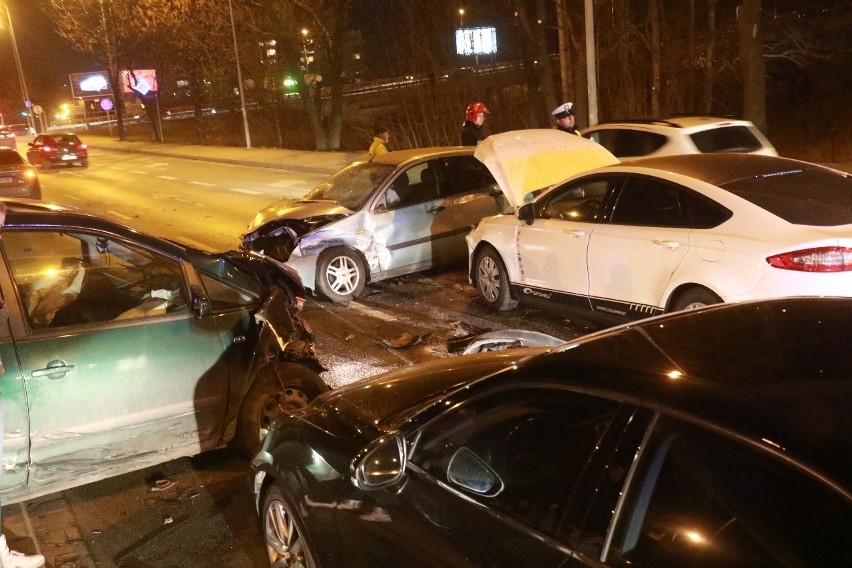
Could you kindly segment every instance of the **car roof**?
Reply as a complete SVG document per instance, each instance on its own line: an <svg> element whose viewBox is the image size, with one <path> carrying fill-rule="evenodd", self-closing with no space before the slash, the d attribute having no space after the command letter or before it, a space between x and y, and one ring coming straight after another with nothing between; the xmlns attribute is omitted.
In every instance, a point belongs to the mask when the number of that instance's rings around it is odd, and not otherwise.
<svg viewBox="0 0 852 568"><path fill-rule="evenodd" d="M369 160L371 163L384 164L396 166L411 161L447 156L468 155L472 156L475 149L473 146L448 146L446 147L437 147L417 148L393 151L377 155Z"/></svg>
<svg viewBox="0 0 852 568"><path fill-rule="evenodd" d="M8 209L3 227L11 229L63 227L89 228L130 238L136 242L176 257L187 258L187 248L171 241L145 233L84 210L48 202L25 199L0 199L0 200L6 204Z"/></svg>
<svg viewBox="0 0 852 568"><path fill-rule="evenodd" d="M701 130L709 128L742 125L754 126L750 121L726 117L695 115L686 115L647 119L625 119L601 122L583 131L592 131L598 128L612 128L617 127L656 131L668 129L680 129Z"/></svg>
<svg viewBox="0 0 852 568"><path fill-rule="evenodd" d="M550 351L518 349L515 361L508 361L505 354L478 354L469 359L450 358L425 366L410 367L372 378L369 387L386 392L384 428L400 427L394 420L418 398L430 402L428 413L438 412L478 393L523 384L556 385L641 405L732 436L807 466L852 492L852 413L847 411L852 401L852 352L848 348L848 338L852 332L852 298L785 298L772 300L719 305L651 318L589 335ZM443 393L450 384L460 388L437 402L423 393ZM511 363L499 369L499 362Z"/></svg>
<svg viewBox="0 0 852 568"><path fill-rule="evenodd" d="M739 153L704 153L642 158L610 167L634 168L652 170L661 170L694 178L720 187L744 179L763 178L788 172L797 172L807 170L836 171L816 164L782 157ZM844 173L837 171L838 176Z"/></svg>

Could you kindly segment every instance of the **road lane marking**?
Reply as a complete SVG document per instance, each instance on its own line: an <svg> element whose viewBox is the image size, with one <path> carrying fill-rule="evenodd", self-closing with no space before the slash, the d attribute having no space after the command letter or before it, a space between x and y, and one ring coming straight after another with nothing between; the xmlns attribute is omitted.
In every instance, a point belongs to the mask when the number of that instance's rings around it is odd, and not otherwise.
<svg viewBox="0 0 852 568"><path fill-rule="evenodd" d="M259 195L263 193L258 191L238 188L228 188L227 190L229 191L241 193L251 195Z"/></svg>
<svg viewBox="0 0 852 568"><path fill-rule="evenodd" d="M156 177L160 179L168 180L173 181L180 179L175 177L163 175L157 175Z"/></svg>
<svg viewBox="0 0 852 568"><path fill-rule="evenodd" d="M198 181L191 181L188 183L195 185L197 185L207 187L213 187L217 184Z"/></svg>
<svg viewBox="0 0 852 568"><path fill-rule="evenodd" d="M114 166L109 166L109 169L118 170L123 170L126 168Z"/></svg>
<svg viewBox="0 0 852 568"><path fill-rule="evenodd" d="M161 162L157 162L150 164L146 165L146 167L153 168L160 168L169 166L169 163Z"/></svg>
<svg viewBox="0 0 852 568"><path fill-rule="evenodd" d="M125 215L124 215L113 210L107 210L107 213L126 220L130 220L134 218L133 217Z"/></svg>

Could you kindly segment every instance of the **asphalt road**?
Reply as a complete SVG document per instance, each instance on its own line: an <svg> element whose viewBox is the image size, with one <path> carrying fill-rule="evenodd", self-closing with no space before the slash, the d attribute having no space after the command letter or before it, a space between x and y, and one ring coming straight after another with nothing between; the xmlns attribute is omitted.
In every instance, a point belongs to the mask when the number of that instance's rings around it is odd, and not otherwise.
<svg viewBox="0 0 852 568"><path fill-rule="evenodd" d="M2 509L4 530L13 546L33 553L33 542L48 559L48 567L206 568L213 563L222 568L242 568L267 566L264 547L246 484L248 464L230 451L222 450L191 459L180 459L152 468ZM142 230L217 250L237 246L238 236L257 210L280 197L301 195L319 180L319 174L295 174L274 170L95 150L90 153L90 168L66 168L40 173L45 200L86 207ZM315 330L321 360L328 369L323 378L334 387L389 369L448 356L450 340L484 331L516 328L533 329L569 340L595 327L585 322L565 320L557 315L519 309L500 314L492 313L477 301L474 290L467 283L464 268L407 276L373 284L359 301L343 306L315 300L308 302L304 315Z"/></svg>

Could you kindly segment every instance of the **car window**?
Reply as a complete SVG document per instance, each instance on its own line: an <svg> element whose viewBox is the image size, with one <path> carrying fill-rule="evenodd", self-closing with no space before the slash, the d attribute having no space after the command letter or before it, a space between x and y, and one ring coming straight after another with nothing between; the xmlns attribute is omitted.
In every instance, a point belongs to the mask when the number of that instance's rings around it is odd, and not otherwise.
<svg viewBox="0 0 852 568"><path fill-rule="evenodd" d="M586 507L572 505L572 494L586 470L592 455L599 446L620 407L618 403L585 395L549 389L524 389L501 393L455 408L423 428L410 460L414 465L490 508L518 519L548 535L571 534L585 523ZM459 467L460 463L479 464L481 472L491 471L490 481L480 492L474 489L484 481L474 467Z"/></svg>
<svg viewBox="0 0 852 568"><path fill-rule="evenodd" d="M852 224L852 175L839 173L832 170L793 163L784 170L779 169L761 176L752 176L734 180L721 186L726 190L787 221L794 224L820 226L834 226Z"/></svg>
<svg viewBox="0 0 852 568"><path fill-rule="evenodd" d="M472 156L458 156L438 159L442 173L441 177L443 182L440 188L440 197L449 197L477 191L483 192L488 190L497 183L485 165Z"/></svg>
<svg viewBox="0 0 852 568"><path fill-rule="evenodd" d="M69 144L73 145L75 144L79 144L80 142L79 138L75 135L71 134L72 135L58 135L55 139L57 143L62 144Z"/></svg>
<svg viewBox="0 0 852 568"><path fill-rule="evenodd" d="M683 211L679 197L680 190L677 186L658 180L643 176L630 176L620 192L615 205L611 220L613 224L670 227L689 227L687 215Z"/></svg>
<svg viewBox="0 0 852 568"><path fill-rule="evenodd" d="M680 193L681 204L688 210L691 228L706 229L715 227L728 220L734 214L729 209L695 192L684 189Z"/></svg>
<svg viewBox="0 0 852 568"><path fill-rule="evenodd" d="M852 505L849 500L803 471L738 442L673 421L661 420L644 454L633 487L628 491L624 511L613 539L611 565L635 568L667 566L714 567L789 567L852 566L852 549L848 545L849 529L852 525Z"/></svg>
<svg viewBox="0 0 852 568"><path fill-rule="evenodd" d="M438 198L439 180L438 164L433 160L414 165L406 170L394 181L393 188L397 198L394 202L390 197L390 201L396 203L395 208L403 207L435 200Z"/></svg>
<svg viewBox="0 0 852 568"><path fill-rule="evenodd" d="M750 128L743 125L708 129L694 133L690 137L701 153L726 152L749 152L758 150L763 146Z"/></svg>
<svg viewBox="0 0 852 568"><path fill-rule="evenodd" d="M595 131L589 134L590 138L603 146L616 157L628 157L645 156L657 150L665 144L667 140L666 136L658 133L628 129L607 129Z"/></svg>
<svg viewBox="0 0 852 568"><path fill-rule="evenodd" d="M19 165L24 163L23 159L17 152L13 151L0 151L0 165Z"/></svg>
<svg viewBox="0 0 852 568"><path fill-rule="evenodd" d="M226 310L232 308L244 307L249 306L255 303L256 299L246 292L238 289L202 272L200 276L209 300L213 311Z"/></svg>
<svg viewBox="0 0 852 568"><path fill-rule="evenodd" d="M20 231L10 230L3 233L2 242L30 327L35 330L75 325L152 317L188 312L185 277L180 262L131 244L91 234L48 231Z"/></svg>
<svg viewBox="0 0 852 568"><path fill-rule="evenodd" d="M622 178L609 176L607 177L598 177L572 182L549 192L537 205L536 216L541 218L556 219L579 222L599 222L602 216L604 199L609 191L618 185Z"/></svg>
<svg viewBox="0 0 852 568"><path fill-rule="evenodd" d="M320 183L302 199L306 201L330 201L338 203L353 211L361 208L371 196L376 188L395 168L391 165L368 163L361 163L343 169Z"/></svg>

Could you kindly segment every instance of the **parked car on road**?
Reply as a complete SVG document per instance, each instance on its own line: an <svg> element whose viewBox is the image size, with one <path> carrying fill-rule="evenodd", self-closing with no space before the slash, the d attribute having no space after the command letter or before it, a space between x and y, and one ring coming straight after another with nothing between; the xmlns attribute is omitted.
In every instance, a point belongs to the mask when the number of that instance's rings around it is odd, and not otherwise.
<svg viewBox="0 0 852 568"><path fill-rule="evenodd" d="M466 253L464 237L479 220L502 210L502 200L489 171L473 157L473 148L448 147L395 151L351 163L324 181L302 198L277 201L258 213L243 238L243 248L262 252L284 262L296 270L307 288L335 302L346 302L361 294L366 283L464 261Z"/></svg>
<svg viewBox="0 0 852 568"><path fill-rule="evenodd" d="M16 134L8 127L4 126L0 126L0 147L8 147L13 150L17 150Z"/></svg>
<svg viewBox="0 0 852 568"><path fill-rule="evenodd" d="M83 167L88 167L88 146L82 142L76 134L70 133L53 133L49 135L39 135L30 143L27 152L27 159L32 164L45 169L60 165L73 165L76 161Z"/></svg>
<svg viewBox="0 0 852 568"><path fill-rule="evenodd" d="M710 307L662 316L602 332L559 347L502 350L410 366L323 394L309 406L279 418L253 462L252 482L271 564L276 567L389 566L474 568L484 566L657 568L665 566L718 567L827 567L852 565L848 536L852 520L852 401L851 300L847 298L790 298Z"/></svg>
<svg viewBox="0 0 852 568"><path fill-rule="evenodd" d="M276 262L256 254L234 252L210 254L147 235L96 216L57 205L11 200L0 240L0 287L4 304L0 348L4 432L3 475L1 481L3 505L103 479L230 443L253 456L272 419L285 409L302 406L327 388L317 373L321 370L310 330L297 314L305 293L294 273Z"/></svg>
<svg viewBox="0 0 852 568"><path fill-rule="evenodd" d="M28 164L18 152L10 148L0 147L0 197L26 197L34 199L41 199L40 182L35 168Z"/></svg>
<svg viewBox="0 0 852 568"><path fill-rule="evenodd" d="M562 181L541 192L531 203L522 204L523 196L546 179L538 177L526 188L526 170L543 170L538 162L515 164L517 151L507 141L537 136L533 130L522 134L505 133L491 136L476 151L497 175L501 162L513 164L515 177L498 177L501 186L519 207L517 214L485 218L468 237L471 280L485 305L498 310L510 309L518 303L580 310L583 314L624 321L709 304L796 295L852 296L852 175L805 162L769 156L742 154L703 154L652 158L598 168Z"/></svg>
<svg viewBox="0 0 852 568"><path fill-rule="evenodd" d="M777 156L777 152L767 138L749 121L707 116L680 116L660 119L615 121L602 123L582 130L581 134L599 143L622 161L640 158L699 153L739 152Z"/></svg>

